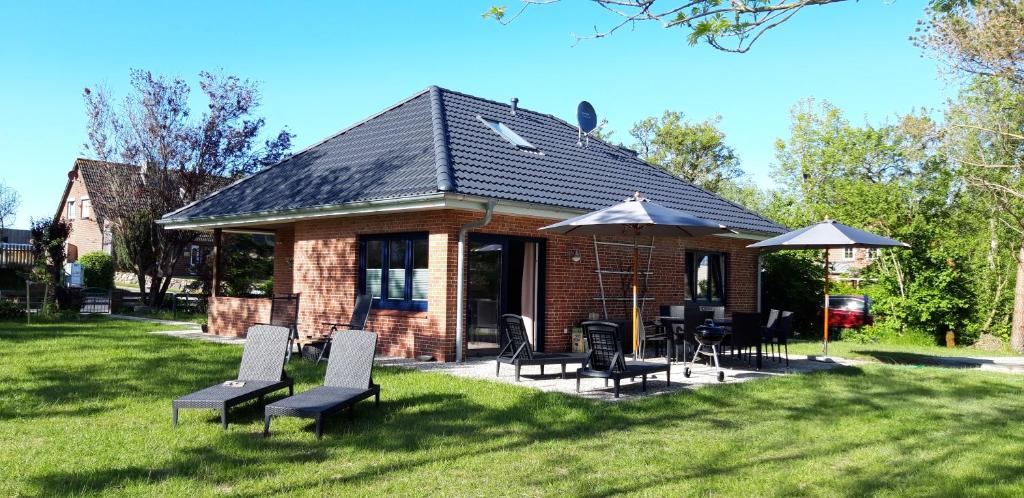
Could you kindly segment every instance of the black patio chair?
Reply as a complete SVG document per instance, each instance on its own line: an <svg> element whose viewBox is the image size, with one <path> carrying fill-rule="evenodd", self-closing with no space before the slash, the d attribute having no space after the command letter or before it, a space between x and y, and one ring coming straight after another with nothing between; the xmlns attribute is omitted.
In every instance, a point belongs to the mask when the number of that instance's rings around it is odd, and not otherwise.
<svg viewBox="0 0 1024 498"><path fill-rule="evenodd" d="M265 416L264 437L269 436L271 420L275 417L285 416L311 418L315 419L315 433L318 439L323 435L323 419L347 408L351 417L356 403L373 396L378 407L380 403L380 386L372 382L372 370L375 353L377 334L361 330L351 330L334 338L336 353L329 358L325 376L324 385L272 403L265 407Z"/></svg>
<svg viewBox="0 0 1024 498"><path fill-rule="evenodd" d="M179 409L187 408L219 410L222 426L226 429L228 425L228 413L231 407L256 398L261 405L265 395L281 389L288 388L290 396L293 391L293 380L285 375L283 370L290 331L287 327L266 325L254 325L248 329L237 379L214 385L179 398L172 402L172 423L177 426Z"/></svg>
<svg viewBox="0 0 1024 498"><path fill-rule="evenodd" d="M299 338L298 334L299 294L277 294L272 296L271 301L271 308L268 322L259 322L255 325L272 325L289 327L290 331L286 358L286 362L290 361L291 354Z"/></svg>
<svg viewBox="0 0 1024 498"><path fill-rule="evenodd" d="M318 364L325 359L329 359L331 344L336 333L339 329L354 330L364 330L372 304L372 296L365 294L361 294L356 297L355 305L349 322L343 323L323 322L322 325L329 328L325 338L320 348L316 363Z"/></svg>
<svg viewBox="0 0 1024 498"><path fill-rule="evenodd" d="M757 313L734 312L732 315L731 334L731 346L738 354L741 360L745 352L749 365L752 354L751 350L757 346L762 339L761 314Z"/></svg>
<svg viewBox="0 0 1024 498"><path fill-rule="evenodd" d="M668 334L664 328L660 327L654 322L644 322L640 328L639 333L639 357L645 360L647 353L647 348L650 344L655 346L655 356L657 356L660 350L659 345L663 347L667 352L669 340Z"/></svg>
<svg viewBox="0 0 1024 498"><path fill-rule="evenodd" d="M670 385L670 363L634 362L626 362L624 356L617 324L610 322L588 321L582 323L588 342L587 357L581 368L577 369L577 382L576 391L580 392L580 382L582 377L604 378L606 387L609 379L614 382L614 395L617 399L620 394L620 379L642 377L642 390L646 393L648 375L659 372L665 372L666 380L666 385Z"/></svg>
<svg viewBox="0 0 1024 498"><path fill-rule="evenodd" d="M496 376L500 375L500 365L504 363L514 365L516 381L520 381L521 366L540 365L540 374L544 376L544 365L561 365L562 378L565 378L567 364L582 364L586 358L586 353L546 353L533 351L528 339L524 322L521 316L513 314L505 314L500 317L499 324L502 333L506 338L507 343L497 356L496 361Z"/></svg>
<svg viewBox="0 0 1024 498"><path fill-rule="evenodd" d="M773 356L777 362L781 360L784 348L785 354L785 362L787 367L789 366L788 349L788 340L792 334L793 322L793 312L787 311L781 311L776 319L771 326L766 326L763 330L763 341L773 349ZM778 352L777 358L774 352Z"/></svg>
<svg viewBox="0 0 1024 498"><path fill-rule="evenodd" d="M667 338L671 339L669 342L671 350L667 353L671 362L678 358L678 348L684 337L683 331L685 323L685 319L681 317L672 317L664 316L660 318L661 325Z"/></svg>

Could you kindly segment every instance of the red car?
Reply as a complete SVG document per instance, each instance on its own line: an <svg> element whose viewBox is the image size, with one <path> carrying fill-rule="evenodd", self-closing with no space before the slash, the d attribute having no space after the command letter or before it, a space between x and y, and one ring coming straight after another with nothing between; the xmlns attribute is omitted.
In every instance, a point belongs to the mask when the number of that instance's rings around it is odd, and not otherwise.
<svg viewBox="0 0 1024 498"><path fill-rule="evenodd" d="M873 324L873 318L870 312L870 298L865 295L833 295L829 297L829 322L830 328L841 328L854 329Z"/></svg>

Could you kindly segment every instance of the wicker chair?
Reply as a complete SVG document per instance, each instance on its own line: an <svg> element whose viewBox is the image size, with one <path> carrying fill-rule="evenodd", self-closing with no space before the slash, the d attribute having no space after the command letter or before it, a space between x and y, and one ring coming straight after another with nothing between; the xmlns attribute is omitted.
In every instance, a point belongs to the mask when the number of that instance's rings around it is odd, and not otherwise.
<svg viewBox="0 0 1024 498"><path fill-rule="evenodd" d="M606 387L609 379L614 382L614 395L617 399L620 394L620 379L642 377L642 389L646 394L647 375L659 372L665 372L667 386L670 382L670 363L635 362L627 363L624 356L617 324L609 322L589 321L582 323L588 342L587 358L582 367L577 370L577 393L580 389L580 381L582 377L593 377L605 379Z"/></svg>
<svg viewBox="0 0 1024 498"><path fill-rule="evenodd" d="M504 363L514 365L516 381L520 381L521 366L538 365L540 369L540 374L544 376L544 365L561 365L561 372L564 379L567 364L582 364L586 358L586 353L546 353L533 351L528 339L525 326L521 316L513 314L506 314L501 316L499 323L501 331L505 335L507 343L499 353L496 359L496 376L500 375L500 365Z"/></svg>
<svg viewBox="0 0 1024 498"><path fill-rule="evenodd" d="M265 325L254 325L248 329L238 376L236 380L214 385L179 398L172 402L172 423L177 426L179 408L220 410L222 427L228 428L228 411L233 406L256 398L261 405L266 394L288 387L290 396L293 391L293 380L284 375L283 369L290 335L288 327Z"/></svg>
<svg viewBox="0 0 1024 498"><path fill-rule="evenodd" d="M315 419L315 433L318 439L322 437L324 418L347 408L351 416L357 403L372 396L379 407L380 400L380 386L372 382L372 369L375 353L377 334L360 330L352 330L334 337L336 352L329 358L326 371L324 385L272 403L265 407L265 416L264 437L269 436L271 420L275 417L285 416L311 418Z"/></svg>

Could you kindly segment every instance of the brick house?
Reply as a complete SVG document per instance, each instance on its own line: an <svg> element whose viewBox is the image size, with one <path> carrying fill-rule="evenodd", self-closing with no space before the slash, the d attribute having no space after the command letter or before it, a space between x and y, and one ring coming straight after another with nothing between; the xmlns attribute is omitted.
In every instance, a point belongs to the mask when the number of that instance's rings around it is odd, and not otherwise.
<svg viewBox="0 0 1024 498"><path fill-rule="evenodd" d="M846 281L854 284L855 286L860 284L863 279L860 275L863 270L875 261L882 249L874 248L852 247L829 249L830 273L833 278L840 281Z"/></svg>
<svg viewBox="0 0 1024 498"><path fill-rule="evenodd" d="M498 315L512 312L525 317L537 350L560 351L570 348L570 328L590 316L627 317L627 277L632 249L615 244L624 241L548 234L537 230L548 224L617 203L638 190L652 201L730 226L736 234L689 239L661 238L645 240L642 265L650 271L642 285L645 319L658 315L660 305L694 303L724 306L727 311L756 311L759 306L759 257L747 244L784 232L784 227L645 163L634 152L593 139L581 144L576 127L552 116L436 87L431 87L281 162L162 218L164 227L212 231L216 250L225 230L275 234L274 291L300 294L299 329L302 335L316 334L324 321L348 320L357 293L369 293L375 297L367 328L380 334L380 353L401 356L429 354L442 361L457 359L457 343L464 355L493 354L502 342L495 329ZM242 335L249 324L268 319L270 300L213 296L209 305L209 330L215 334Z"/></svg>
<svg viewBox="0 0 1024 498"><path fill-rule="evenodd" d="M73 229L66 243L67 263L74 263L80 256L90 252L99 251L113 255L116 251L111 224L104 215L104 204L111 194L107 187L109 175L138 176L141 172L137 166L78 158L67 176L67 183L54 219L70 221ZM204 260L212 250L212 240L208 234L201 233L194 243L185 249L175 266L173 276L178 277L191 277L197 275Z"/></svg>

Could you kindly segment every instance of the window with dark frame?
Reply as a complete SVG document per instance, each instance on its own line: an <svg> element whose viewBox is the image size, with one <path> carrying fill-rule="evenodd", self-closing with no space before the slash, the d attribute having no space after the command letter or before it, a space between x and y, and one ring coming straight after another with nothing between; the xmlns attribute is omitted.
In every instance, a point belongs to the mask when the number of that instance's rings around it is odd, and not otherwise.
<svg viewBox="0 0 1024 498"><path fill-rule="evenodd" d="M429 252L427 234L423 233L404 234L366 235L359 237L359 282L358 289L361 294L372 295L374 308L419 311L426 311L429 285L429 268L428 264Z"/></svg>
<svg viewBox="0 0 1024 498"><path fill-rule="evenodd" d="M727 254L718 252L701 252L686 252L687 287L687 300L696 304L713 305L724 305L726 300Z"/></svg>

